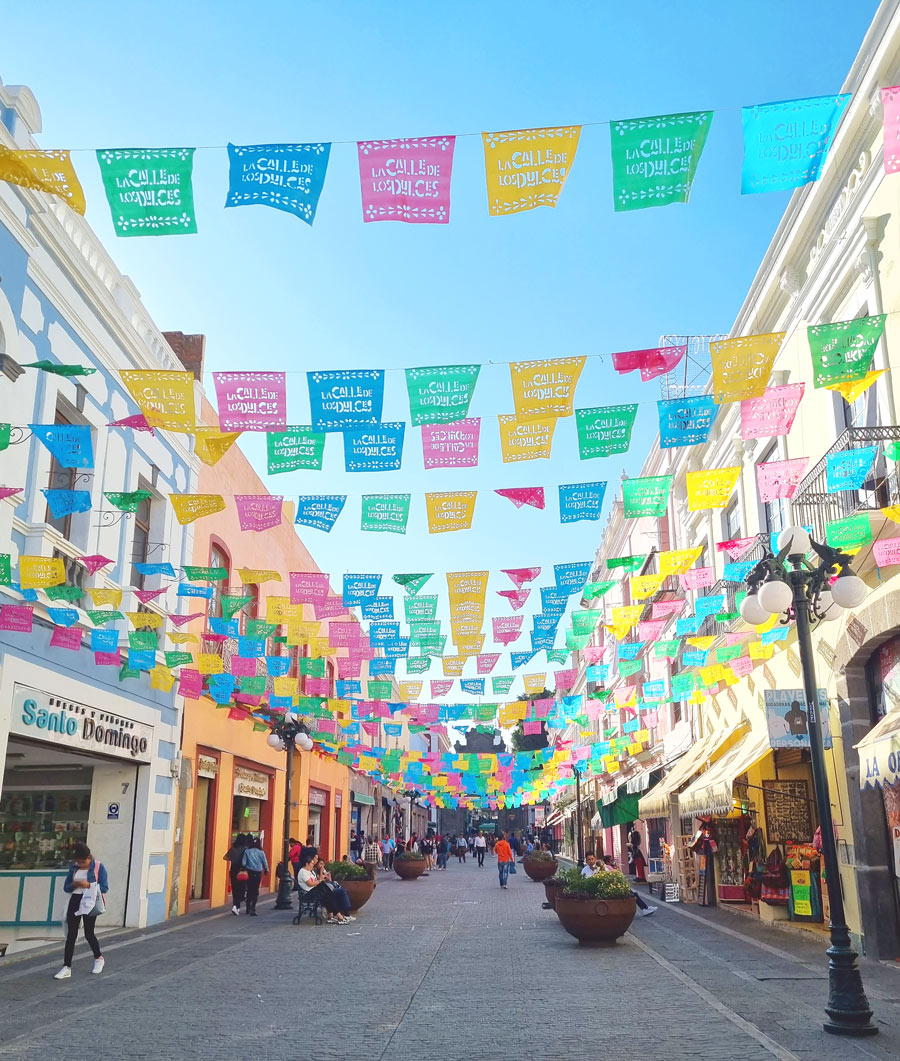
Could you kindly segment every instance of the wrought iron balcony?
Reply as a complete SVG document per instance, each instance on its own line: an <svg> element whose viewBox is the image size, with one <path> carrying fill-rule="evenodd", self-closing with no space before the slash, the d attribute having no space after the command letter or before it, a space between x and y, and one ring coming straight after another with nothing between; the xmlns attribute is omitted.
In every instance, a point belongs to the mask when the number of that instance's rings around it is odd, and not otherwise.
<svg viewBox="0 0 900 1061"><path fill-rule="evenodd" d="M812 528L813 537L821 541L825 540L827 524L860 511L875 511L883 507L900 503L900 462L891 461L885 456L883 444L900 439L900 425L848 428L800 483L793 498L792 509L794 522ZM877 443L876 457L868 478L859 490L832 492L827 491L827 460L829 455L869 446Z"/></svg>

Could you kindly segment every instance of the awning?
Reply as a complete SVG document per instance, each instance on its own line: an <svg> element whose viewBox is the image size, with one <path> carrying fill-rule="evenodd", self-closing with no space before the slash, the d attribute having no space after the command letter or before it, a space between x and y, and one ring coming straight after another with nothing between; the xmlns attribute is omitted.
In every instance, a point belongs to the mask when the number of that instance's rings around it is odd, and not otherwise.
<svg viewBox="0 0 900 1061"><path fill-rule="evenodd" d="M352 790L350 792L350 798L352 803L375 806L376 800L370 795Z"/></svg>
<svg viewBox="0 0 900 1061"><path fill-rule="evenodd" d="M557 824L562 820L563 816L563 812L559 812L552 815L546 820L545 827L549 827L553 826Z"/></svg>
<svg viewBox="0 0 900 1061"><path fill-rule="evenodd" d="M694 745L683 757L676 761L661 782L640 799L639 816L644 819L660 817L668 818L670 811L669 797L688 781L694 773L703 768L706 762L723 743L732 736L731 732L717 730Z"/></svg>
<svg viewBox="0 0 900 1061"><path fill-rule="evenodd" d="M860 787L865 788L870 785L894 784L900 776L900 708L886 714L855 747L859 753L860 773Z"/></svg>
<svg viewBox="0 0 900 1061"><path fill-rule="evenodd" d="M598 809L600 813L603 827L607 828L628 823L636 820L639 816L639 804L640 798L638 794L628 794L623 786L619 788L617 798L613 803L607 804L598 803Z"/></svg>
<svg viewBox="0 0 900 1061"><path fill-rule="evenodd" d="M702 816L709 814L727 815L734 809L733 798L733 781L772 750L767 732L749 732L706 771L699 775L679 796L680 815Z"/></svg>

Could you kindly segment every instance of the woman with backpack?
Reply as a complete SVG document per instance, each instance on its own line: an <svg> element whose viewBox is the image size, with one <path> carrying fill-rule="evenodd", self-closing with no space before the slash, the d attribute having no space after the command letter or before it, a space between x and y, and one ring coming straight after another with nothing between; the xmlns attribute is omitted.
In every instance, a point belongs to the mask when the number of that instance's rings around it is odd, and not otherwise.
<svg viewBox="0 0 900 1061"><path fill-rule="evenodd" d="M67 931L64 950L64 965L55 975L55 979L61 980L70 978L75 945L80 925L83 921L84 936L94 954L93 974L101 974L105 963L95 932L96 917L105 910L104 896L108 890L108 878L106 868L93 857L90 849L85 843L77 843L73 850L73 858L63 885L64 892L70 896L66 914Z"/></svg>

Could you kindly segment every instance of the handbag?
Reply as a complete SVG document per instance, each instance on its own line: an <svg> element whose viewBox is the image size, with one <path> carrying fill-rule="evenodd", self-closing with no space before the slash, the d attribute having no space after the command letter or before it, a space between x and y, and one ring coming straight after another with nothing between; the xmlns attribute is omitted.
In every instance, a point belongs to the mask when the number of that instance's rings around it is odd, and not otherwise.
<svg viewBox="0 0 900 1061"><path fill-rule="evenodd" d="M101 866L100 862L95 862L95 885L97 889L97 897L93 907L82 916L89 917L96 917L106 912L106 905L104 897L99 887L99 874Z"/></svg>
<svg viewBox="0 0 900 1061"><path fill-rule="evenodd" d="M511 861L509 865L510 866L509 870L509 874L513 875L517 873L515 861Z"/></svg>
<svg viewBox="0 0 900 1061"><path fill-rule="evenodd" d="M249 880L249 872L245 869L240 869L236 875L236 880L245 882Z"/></svg>

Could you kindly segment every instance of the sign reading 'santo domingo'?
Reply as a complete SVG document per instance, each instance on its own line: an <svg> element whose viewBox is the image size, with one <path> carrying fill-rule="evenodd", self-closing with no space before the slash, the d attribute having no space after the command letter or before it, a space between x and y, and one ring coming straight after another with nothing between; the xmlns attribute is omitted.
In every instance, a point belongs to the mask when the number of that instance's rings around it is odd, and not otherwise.
<svg viewBox="0 0 900 1061"><path fill-rule="evenodd" d="M148 763L152 759L153 736L152 727L112 713L16 684L13 693L13 706L10 732L17 735L57 744L61 747Z"/></svg>

